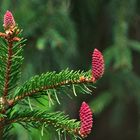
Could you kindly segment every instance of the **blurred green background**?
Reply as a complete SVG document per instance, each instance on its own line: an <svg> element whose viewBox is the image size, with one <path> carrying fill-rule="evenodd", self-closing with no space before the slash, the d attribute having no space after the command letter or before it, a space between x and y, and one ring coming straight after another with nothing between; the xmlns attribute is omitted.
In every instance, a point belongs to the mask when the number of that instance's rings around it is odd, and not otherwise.
<svg viewBox="0 0 140 140"><path fill-rule="evenodd" d="M94 113L94 123L92 132L86 140L140 140L140 41L140 0L29 0L0 0L0 23L3 24L3 16L7 9L13 12L13 14L20 28L23 28L23 36L28 39L24 54L25 58L23 66L23 72L21 82L36 74L39 74L43 72L54 70L59 71L68 67L75 70L81 69L82 70L87 70L91 68L91 58L93 49L97 48L103 52L105 59L105 73L102 79L97 82L96 87L97 87L92 96L82 95L75 98L73 100L66 97L63 97L61 105L53 108L59 110L63 110L71 116L71 118L78 118L78 112L80 105L83 100L89 103ZM52 136L52 134L45 133L43 137L41 135L41 130L34 130L29 133L20 126L17 125L10 140L55 140ZM0 29L3 30L1 25Z"/></svg>

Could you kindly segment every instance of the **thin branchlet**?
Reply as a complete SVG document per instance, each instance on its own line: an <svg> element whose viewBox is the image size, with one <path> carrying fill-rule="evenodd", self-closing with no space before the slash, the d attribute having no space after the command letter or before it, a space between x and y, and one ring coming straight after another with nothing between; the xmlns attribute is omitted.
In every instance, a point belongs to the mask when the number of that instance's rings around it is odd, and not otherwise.
<svg viewBox="0 0 140 140"><path fill-rule="evenodd" d="M71 125L70 123L70 126L66 124L66 121L68 122L71 120L67 120L69 119L62 121L61 119L61 121L57 119L55 120L56 119L42 118L39 116L38 117L32 116L21 116L17 118L7 119L5 119L0 122L0 129L4 128L4 127L13 123L20 123L18 122L31 123L31 122L38 123L39 121L40 125L37 126L40 126L38 127L43 126L41 125L45 123L47 127L49 125L55 127L53 128L58 128L62 130L63 131L67 131L67 132L72 134L79 135L80 123L78 122L75 123L78 124L74 126L76 127L72 126L74 127L70 127ZM61 116L60 114L59 118ZM65 123L63 123L64 121Z"/></svg>
<svg viewBox="0 0 140 140"><path fill-rule="evenodd" d="M9 80L10 76L11 65L12 59L12 55L13 53L12 52L13 42L9 41L8 44L8 57L6 70L5 77L5 81L3 93L3 96L6 97L8 93L9 82L10 78Z"/></svg>
<svg viewBox="0 0 140 140"><path fill-rule="evenodd" d="M22 94L23 95L16 96L15 99L9 101L10 107L14 106L17 102L27 97L32 96L36 94L42 94L40 93L49 89L55 89L62 86L70 85L77 84L91 83L95 82L91 79L85 79L83 80L78 80L74 81L70 80L67 80L63 82L58 83L54 85L46 86L41 87L30 91Z"/></svg>

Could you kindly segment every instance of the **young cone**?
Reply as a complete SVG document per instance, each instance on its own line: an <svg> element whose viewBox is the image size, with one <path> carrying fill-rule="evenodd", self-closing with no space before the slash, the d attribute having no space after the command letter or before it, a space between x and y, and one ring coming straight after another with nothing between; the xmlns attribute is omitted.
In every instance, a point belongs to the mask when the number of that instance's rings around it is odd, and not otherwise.
<svg viewBox="0 0 140 140"><path fill-rule="evenodd" d="M80 118L81 124L79 134L83 137L87 137L87 136L91 131L92 125L93 123L92 112L90 108L87 103L83 102L80 109Z"/></svg>
<svg viewBox="0 0 140 140"><path fill-rule="evenodd" d="M104 59L102 54L98 49L94 49L92 56L92 75L93 79L97 80L97 79L101 78L104 73Z"/></svg>
<svg viewBox="0 0 140 140"><path fill-rule="evenodd" d="M4 22L3 27L4 25L5 30L7 30L11 28L15 27L16 24L13 16L11 12L7 10L4 16Z"/></svg>

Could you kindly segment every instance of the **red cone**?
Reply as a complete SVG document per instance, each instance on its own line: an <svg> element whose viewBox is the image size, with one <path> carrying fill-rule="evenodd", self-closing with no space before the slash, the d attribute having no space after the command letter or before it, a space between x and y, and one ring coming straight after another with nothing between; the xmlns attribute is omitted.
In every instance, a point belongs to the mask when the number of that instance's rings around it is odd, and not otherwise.
<svg viewBox="0 0 140 140"><path fill-rule="evenodd" d="M92 116L92 112L89 106L88 105L88 104L84 103L86 102L83 102L80 109L80 116L81 124L79 133L82 137L86 137L91 131L93 120Z"/></svg>
<svg viewBox="0 0 140 140"><path fill-rule="evenodd" d="M6 30L10 28L15 26L15 21L13 16L11 12L7 10L4 16L4 24L3 25Z"/></svg>
<svg viewBox="0 0 140 140"><path fill-rule="evenodd" d="M93 80L95 77L95 81L96 80L102 77L102 76L104 72L104 59L102 54L99 50L95 49L94 50L92 56L92 72Z"/></svg>

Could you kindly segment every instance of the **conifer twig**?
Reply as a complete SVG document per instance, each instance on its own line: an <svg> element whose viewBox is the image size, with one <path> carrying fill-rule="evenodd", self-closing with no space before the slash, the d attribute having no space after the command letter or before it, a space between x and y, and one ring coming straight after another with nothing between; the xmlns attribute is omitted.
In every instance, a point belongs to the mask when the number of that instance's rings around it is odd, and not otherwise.
<svg viewBox="0 0 140 140"><path fill-rule="evenodd" d="M34 95L38 93L40 93L49 89L53 89L57 88L61 86L67 85L78 84L90 83L94 83L95 81L92 80L94 79L84 79L85 80L70 81L72 80L67 81L69 80L62 82L55 84L57 85L48 86L44 86L30 91L22 94L23 95L16 96L15 99L10 100L9 103L10 107L14 106L17 102L25 98L26 97L28 97Z"/></svg>
<svg viewBox="0 0 140 140"><path fill-rule="evenodd" d="M5 81L3 95L5 99L8 93L9 79L10 70L12 69L10 69L11 65L12 53L12 46L13 42L9 41L8 42L8 57L6 70L5 77Z"/></svg>

